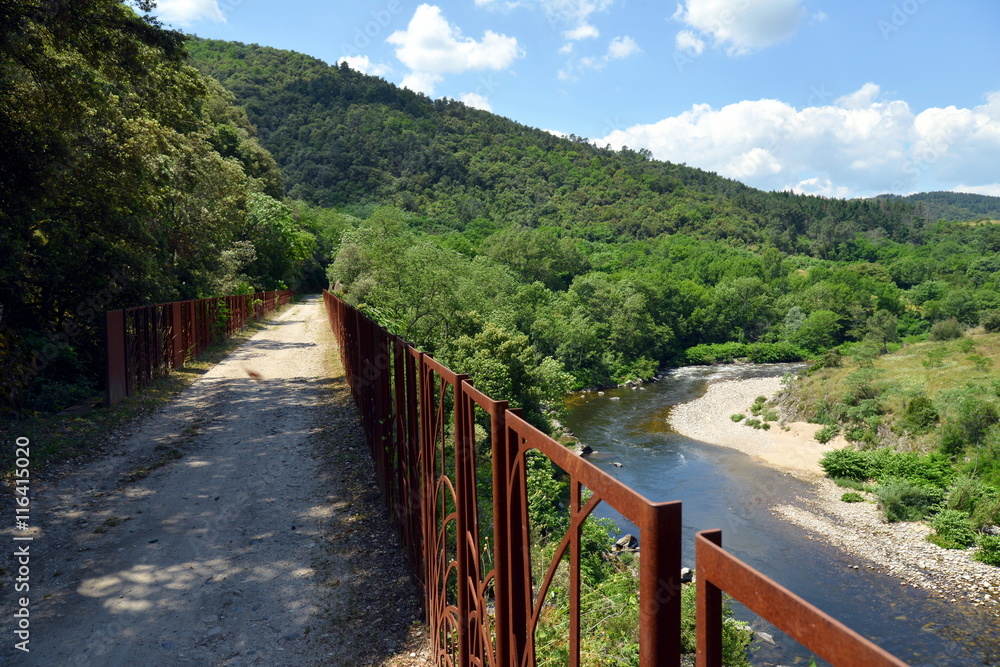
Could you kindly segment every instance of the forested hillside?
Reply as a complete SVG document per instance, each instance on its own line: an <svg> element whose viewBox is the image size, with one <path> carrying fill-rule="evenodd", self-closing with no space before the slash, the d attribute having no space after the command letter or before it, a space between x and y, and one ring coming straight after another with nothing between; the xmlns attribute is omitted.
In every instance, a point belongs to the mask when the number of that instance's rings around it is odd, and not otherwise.
<svg viewBox="0 0 1000 667"><path fill-rule="evenodd" d="M309 273L322 279L324 229L340 224L337 214L319 214L301 206L297 211L283 203L283 176L271 155L257 142L255 130L231 94L189 64L183 35L167 30L118 0L82 0L56 3L0 3L0 233L0 409L56 409L95 392L102 367L103 313L105 309L178 299L275 288ZM149 3L137 2L139 11L152 9Z"/></svg>
<svg viewBox="0 0 1000 667"><path fill-rule="evenodd" d="M848 201L762 192L707 172L680 165L651 160L647 151L598 149L582 138L563 139L451 100L434 100L342 66L335 68L303 55L259 46L197 39L189 45L197 66L232 91L260 132L260 139L283 167L289 196L329 207L367 201L394 205L402 210L445 223L465 223L478 218L532 228L549 226L591 241L648 239L676 232L749 244L769 243L784 251L828 257L860 231L901 241L919 239L924 221L913 206L893 201L856 200Z"/></svg>
<svg viewBox="0 0 1000 667"><path fill-rule="evenodd" d="M965 221L1000 220L1000 197L965 193L939 191L913 194L904 196L892 195L879 195L884 199L893 199L916 204L925 215L932 220Z"/></svg>

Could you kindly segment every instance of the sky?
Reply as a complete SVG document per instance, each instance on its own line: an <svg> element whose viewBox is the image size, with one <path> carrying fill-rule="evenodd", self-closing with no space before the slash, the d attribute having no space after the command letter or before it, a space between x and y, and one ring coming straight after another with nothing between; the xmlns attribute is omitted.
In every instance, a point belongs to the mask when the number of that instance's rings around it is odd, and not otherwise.
<svg viewBox="0 0 1000 667"><path fill-rule="evenodd" d="M335 64L345 60L350 67L436 98L448 97L540 129L587 138L601 146L647 148L655 158L705 169L759 188L842 198L948 190L1000 196L1000 4L994 0L692 0L649 3L632 0L384 0L351 3L310 0L159 0L157 14L169 25L190 34L294 50Z"/></svg>

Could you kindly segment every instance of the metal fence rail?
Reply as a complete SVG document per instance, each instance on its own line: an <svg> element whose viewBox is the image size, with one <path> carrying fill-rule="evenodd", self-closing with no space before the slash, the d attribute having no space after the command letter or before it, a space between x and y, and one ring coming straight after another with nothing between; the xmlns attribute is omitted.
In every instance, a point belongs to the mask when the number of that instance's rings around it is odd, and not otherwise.
<svg viewBox="0 0 1000 667"><path fill-rule="evenodd" d="M292 289L243 295L174 302L107 311L105 340L107 355L106 378L107 404L112 405L135 393L154 378L162 376L183 364L185 359L197 357L215 341L231 336L252 321L260 319L291 301Z"/></svg>
<svg viewBox="0 0 1000 667"><path fill-rule="evenodd" d="M427 354L420 352L329 292L323 294L331 328L338 339L345 375L357 404L387 506L396 519L400 538L423 593L435 664L529 667L536 662L535 636L554 577L564 561L568 561L569 636L567 640L569 665L581 665L581 539L583 523L600 503L607 503L639 528L641 545L639 564L639 661L642 666L680 665L681 504L652 502L530 425L517 410L478 391L467 376L454 373ZM569 526L550 561L533 570L527 482L528 455L544 455L568 476L570 489ZM803 613L805 603L761 574L753 573L755 585L778 602L762 613L779 627L791 615ZM722 610L709 594L707 604L699 598L699 648L709 657L720 654ZM738 597L744 590L721 576L716 565L699 557L699 586L720 584ZM860 651L857 655L889 655L849 630L835 639ZM749 578L750 568L727 554L739 566L740 579ZM898 662L847 662L837 664L902 664ZM854 655L826 653L808 643L819 655ZM830 618L815 610L816 618Z"/></svg>

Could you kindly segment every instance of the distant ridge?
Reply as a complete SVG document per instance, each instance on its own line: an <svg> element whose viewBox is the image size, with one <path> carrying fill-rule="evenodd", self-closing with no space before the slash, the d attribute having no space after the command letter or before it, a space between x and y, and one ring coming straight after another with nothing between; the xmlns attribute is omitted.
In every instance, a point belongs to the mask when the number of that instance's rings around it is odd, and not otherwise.
<svg viewBox="0 0 1000 667"><path fill-rule="evenodd" d="M934 191L903 196L887 194L880 195L876 198L898 200L916 204L930 220L966 221L993 220L1000 220L1000 197L976 194L944 191Z"/></svg>
<svg viewBox="0 0 1000 667"><path fill-rule="evenodd" d="M551 227L591 241L648 239L678 232L748 246L772 245L788 253L805 251L823 258L860 232L904 242L921 238L926 219L917 207L904 201L861 199L849 201L781 192L763 192L736 181L685 165L650 159L649 151L598 147L581 137L560 137L448 99L435 100L341 65L332 66L309 56L256 45L192 38L188 45L195 65L230 89L258 129L260 141L281 165L290 197L323 206L392 205L435 224L463 225L475 219L528 228Z"/></svg>

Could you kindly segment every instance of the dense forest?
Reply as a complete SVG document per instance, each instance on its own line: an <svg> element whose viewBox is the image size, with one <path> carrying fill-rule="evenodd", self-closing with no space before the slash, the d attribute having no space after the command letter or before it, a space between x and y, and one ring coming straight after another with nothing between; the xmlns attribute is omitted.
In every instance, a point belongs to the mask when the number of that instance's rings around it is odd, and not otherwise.
<svg viewBox="0 0 1000 667"><path fill-rule="evenodd" d="M0 178L4 283L10 286L0 330L4 348L4 405L55 408L69 396L44 398L73 378L81 392L94 390L101 361L99 312L108 307L286 286L308 291L330 284L406 337L469 372L476 368L516 403L537 408L565 390L649 377L664 365L745 356L761 361L807 358L844 343L876 341L883 347L926 334L940 320L974 327L1000 305L996 268L1000 227L928 220L917 205L900 199L844 200L762 191L683 165L653 160L646 151L602 149L579 137L562 138L450 100L436 100L304 55L258 46L185 38L113 0L65 5L56 14L21 4L8 12L5 32L1 131L16 158L6 162Z"/></svg>
<svg viewBox="0 0 1000 667"><path fill-rule="evenodd" d="M899 200L917 205L925 216L934 220L941 219L955 221L993 221L1000 220L1000 197L954 192L943 192L939 191L913 194L904 196L887 194L878 198Z"/></svg>
<svg viewBox="0 0 1000 667"><path fill-rule="evenodd" d="M285 204L283 175L274 159L256 140L256 131L231 93L190 65L183 34L165 30L153 19L116 0L82 0L78 2L17 2L0 4L0 141L5 149L0 174L0 410L53 410L95 392L104 362L101 347L104 309L170 300L274 288L313 277L313 288L324 275L324 230L339 224L339 214ZM151 3L138 2L138 10L151 10Z"/></svg>

